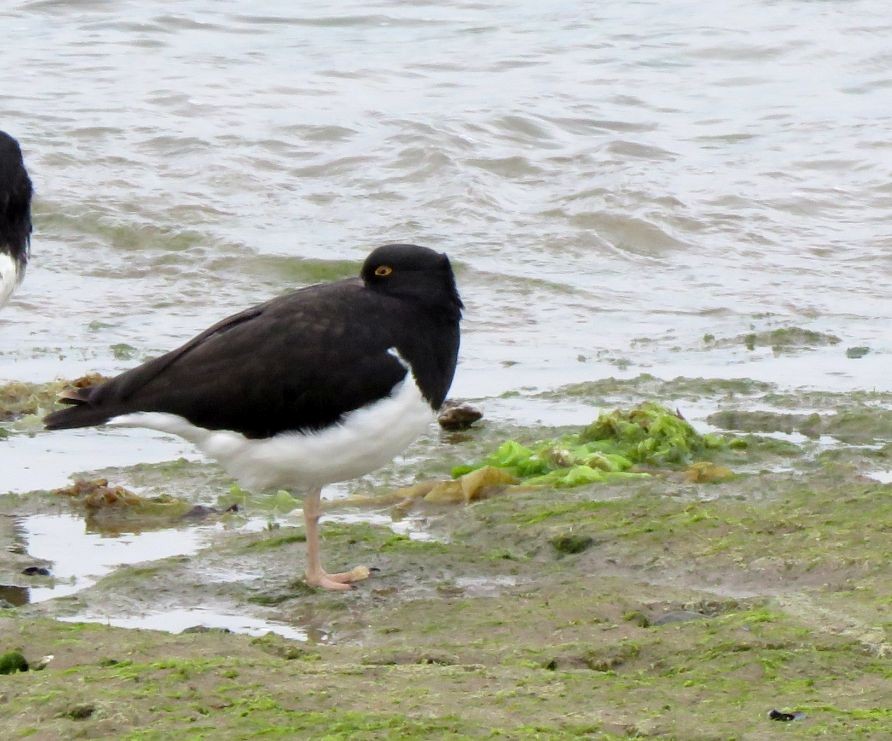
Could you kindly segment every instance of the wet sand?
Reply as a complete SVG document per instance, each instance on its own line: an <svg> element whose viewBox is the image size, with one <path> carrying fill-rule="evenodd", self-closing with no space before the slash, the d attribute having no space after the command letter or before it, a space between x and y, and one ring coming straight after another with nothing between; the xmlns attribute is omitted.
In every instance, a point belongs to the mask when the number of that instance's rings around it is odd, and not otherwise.
<svg viewBox="0 0 892 741"><path fill-rule="evenodd" d="M0 565L5 580L33 590L56 589L60 595L0 612L0 650L19 649L31 663L53 654L45 670L0 677L6 717L14 736L153 737L175 732L248 738L259 733L368 738L460 735L558 738L586 734L596 737L770 738L783 723L767 716L772 709L800 713L780 730L795 737L881 737L890 722L890 553L892 451L885 426L892 395L885 393L786 392L766 383L691 378L665 382L643 377L564 388L553 396L599 405L670 396L692 410L762 409L762 415L719 416L741 427L725 433L748 444L716 454L737 476L718 483L698 485L670 467L647 480L567 489L519 490L463 506L414 505L406 511L392 506L347 510L333 501L324 530L326 554L338 567L366 563L382 570L349 595L309 591L299 578L305 550L297 503L274 493L255 497L230 488L215 467L187 460L93 472L150 498L165 494L217 508L240 498L240 513L210 513L194 523L162 513L90 516L72 498L41 491L2 497L4 552ZM162 532L181 552L116 567L73 586L56 561L33 559L50 567L51 577L20 575L40 517L79 522L94 533L135 538ZM484 422L466 434L421 442L411 462L368 484L366 494L386 494L397 481L445 475L454 463L472 461L504 439L530 440L569 430ZM778 422L808 407L827 430L776 432Z"/></svg>

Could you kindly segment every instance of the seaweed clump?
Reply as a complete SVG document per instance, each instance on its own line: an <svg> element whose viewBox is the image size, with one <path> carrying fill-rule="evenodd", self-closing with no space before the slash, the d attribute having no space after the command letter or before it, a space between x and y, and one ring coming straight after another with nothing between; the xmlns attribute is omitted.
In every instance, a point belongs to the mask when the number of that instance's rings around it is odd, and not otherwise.
<svg viewBox="0 0 892 741"><path fill-rule="evenodd" d="M108 379L97 373L92 373L73 380L58 380L43 384L15 381L0 385L0 421L5 421L33 415L41 415L52 409L59 394L67 389L93 386Z"/></svg>
<svg viewBox="0 0 892 741"><path fill-rule="evenodd" d="M100 532L115 533L134 530L140 531L152 527L169 527L171 522L186 519L201 519L205 514L185 501L169 495L162 495L155 497L143 497L121 486L110 485L107 479L101 478L90 480L77 480L72 485L52 491L56 495L69 498L72 503L78 504L85 509L87 526Z"/></svg>
<svg viewBox="0 0 892 741"><path fill-rule="evenodd" d="M647 477L647 472L629 470L640 465L661 467L688 465L707 451L726 446L724 439L714 435L701 435L679 414L651 401L627 410L618 410L600 415L598 419L579 433L566 435L554 440L541 441L527 446L510 439L477 464L457 466L451 472L457 478L477 469L489 466L504 470L528 485L546 485L561 488Z"/></svg>

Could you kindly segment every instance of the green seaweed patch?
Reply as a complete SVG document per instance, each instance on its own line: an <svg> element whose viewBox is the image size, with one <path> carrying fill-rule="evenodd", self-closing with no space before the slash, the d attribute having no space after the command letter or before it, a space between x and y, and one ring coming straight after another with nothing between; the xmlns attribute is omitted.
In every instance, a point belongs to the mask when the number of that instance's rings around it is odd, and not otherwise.
<svg viewBox="0 0 892 741"><path fill-rule="evenodd" d="M850 359L859 359L865 356L870 352L870 348L866 346L855 346L846 349L846 357Z"/></svg>
<svg viewBox="0 0 892 741"><path fill-rule="evenodd" d="M892 435L892 410L867 405L836 409L835 414L806 414L780 413L765 411L722 410L711 415L706 419L710 424L723 429L751 432L765 432L800 433L809 438L816 438L822 435L829 435L847 443L867 443L878 439L887 441Z"/></svg>
<svg viewBox="0 0 892 741"><path fill-rule="evenodd" d="M301 543L306 542L306 535L303 531L284 534L274 537L263 537L248 544L243 548L246 550L270 550L295 543Z"/></svg>
<svg viewBox="0 0 892 741"><path fill-rule="evenodd" d="M551 544L556 551L561 554L577 554L583 552L592 546L595 542L593 538L588 535L569 533L565 533L551 538Z"/></svg>
<svg viewBox="0 0 892 741"><path fill-rule="evenodd" d="M271 655L290 661L300 659L318 660L321 656L316 652L311 650L305 646L284 638L272 632L251 639L251 645L256 647ZM311 588L306 588L308 592L312 592Z"/></svg>
<svg viewBox="0 0 892 741"><path fill-rule="evenodd" d="M737 396L750 396L770 392L776 387L772 384L747 378L691 378L679 376L668 381L646 373L642 373L633 378L619 379L612 377L566 385L557 389L534 394L535 398L558 399L586 397L594 401L622 397L642 397L654 399L677 398L698 399L716 397L733 398ZM503 398L509 395L503 393Z"/></svg>
<svg viewBox="0 0 892 741"><path fill-rule="evenodd" d="M67 389L88 387L102 382L107 379L99 374L93 373L74 380L57 380L52 382L40 384L18 381L13 381L0 386L0 420L10 420L31 415L42 415L52 410L59 394Z"/></svg>
<svg viewBox="0 0 892 741"><path fill-rule="evenodd" d="M842 340L835 335L796 327L785 327L767 331L749 333L738 338L748 350L753 350L757 347L771 347L773 351L780 352L839 344Z"/></svg>
<svg viewBox="0 0 892 741"><path fill-rule="evenodd" d="M87 480L77 480L69 486L54 490L53 494L83 508L85 512L88 530L116 534L126 531L149 529L153 527L166 527L187 517L193 508L190 503L167 494L151 497L143 497L121 486L110 485L106 478Z"/></svg>
<svg viewBox="0 0 892 741"><path fill-rule="evenodd" d="M456 478L483 467L489 466L505 470L527 485L541 485L566 488L595 483L610 483L623 480L647 478L649 473L630 471L635 465L662 466L688 464L709 451L727 447L727 442L719 436L700 434L678 414L652 402L647 402L628 410L618 410L600 415L597 420L579 433L568 434L554 440L542 441L526 446L510 439L479 463L454 467L452 474Z"/></svg>
<svg viewBox="0 0 892 741"><path fill-rule="evenodd" d="M609 446L617 446L628 459L635 463L645 463L653 465L661 465L669 463L682 464L690 463L694 456L702 454L711 449L723 448L726 444L723 438L713 435L700 435L679 413L673 412L658 404L647 402L628 411L618 410L608 414L603 414L579 436L582 443L601 444L607 448L603 452L610 453Z"/></svg>
<svg viewBox="0 0 892 741"><path fill-rule="evenodd" d="M274 514L283 515L302 507L302 501L285 490L250 492L241 488L237 483L233 483L229 489L228 495L219 499L219 506L237 504L244 510L255 510Z"/></svg>
<svg viewBox="0 0 892 741"><path fill-rule="evenodd" d="M29 670L29 664L22 654L18 651L10 651L0 655L0 674L4 675L19 672L25 672Z"/></svg>
<svg viewBox="0 0 892 741"><path fill-rule="evenodd" d="M138 351L136 348L124 342L110 345L110 350L112 351L113 355L116 360L131 360L135 358Z"/></svg>

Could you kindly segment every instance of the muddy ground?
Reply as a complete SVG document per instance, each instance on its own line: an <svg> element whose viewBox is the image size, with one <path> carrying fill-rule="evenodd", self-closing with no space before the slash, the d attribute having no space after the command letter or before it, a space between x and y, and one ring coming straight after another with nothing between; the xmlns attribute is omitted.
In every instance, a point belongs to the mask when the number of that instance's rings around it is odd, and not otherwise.
<svg viewBox="0 0 892 741"><path fill-rule="evenodd" d="M298 511L279 495L247 496L211 465L184 461L101 471L86 474L152 497L154 507L133 509L85 506L82 498L41 491L0 497L0 583L24 588L53 583L53 564L37 563L28 553L20 518L38 513L76 513L89 528L109 533L157 528L172 534L203 526L209 535L196 553L121 567L75 595L0 609L0 652L19 651L36 670L0 676L0 710L5 738L252 738L257 735L326 738L889 738L892 726L892 394L795 393L748 381L677 379L669 383L645 376L566 388L553 393L595 407L651 398L717 414L710 420L747 446L717 451L715 462L731 468L737 476L717 483L692 483L681 470L654 470L650 479L566 489L491 491L492 497L467 505L392 504L358 510L332 505L332 515L353 512L353 521L329 522L323 528L323 555L332 570L361 563L381 569L352 592L335 594L307 589L300 578L305 550ZM422 442L409 461L360 486L363 493L384 494L395 485L446 474L454 464L476 459L503 439L535 440L561 431L482 424L469 432ZM73 615L118 616L205 606L299 628L306 640L292 640L273 634L253 636L199 628L180 634L59 621ZM386 519L410 516L427 541L395 533ZM28 564L50 568L49 576L21 573ZM245 523L269 520L266 528L248 528ZM792 720L771 720L772 709Z"/></svg>

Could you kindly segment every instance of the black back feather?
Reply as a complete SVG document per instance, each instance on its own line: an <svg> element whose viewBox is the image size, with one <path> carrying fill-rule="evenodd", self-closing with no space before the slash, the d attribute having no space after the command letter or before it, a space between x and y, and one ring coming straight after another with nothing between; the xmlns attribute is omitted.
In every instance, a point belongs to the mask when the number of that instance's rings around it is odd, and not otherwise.
<svg viewBox="0 0 892 741"><path fill-rule="evenodd" d="M32 229L31 214L32 184L24 165L21 151L17 140L0 130L0 248L7 252L23 267L27 261Z"/></svg>
<svg viewBox="0 0 892 741"><path fill-rule="evenodd" d="M435 410L442 404L454 375L459 344L459 323L462 308L448 259L428 249L409 245L393 245L374 251L363 266L363 277L305 288L227 318L179 348L124 373L106 383L71 394L64 401L74 405L45 417L46 428L57 429L101 424L118 415L140 412L165 412L180 415L201 428L235 430L251 438L269 437L280 432L317 430L340 421L346 413L388 395L408 373L402 362L389 351L393 348L408 364L425 398ZM374 273L381 265L392 270L385 277Z"/></svg>

